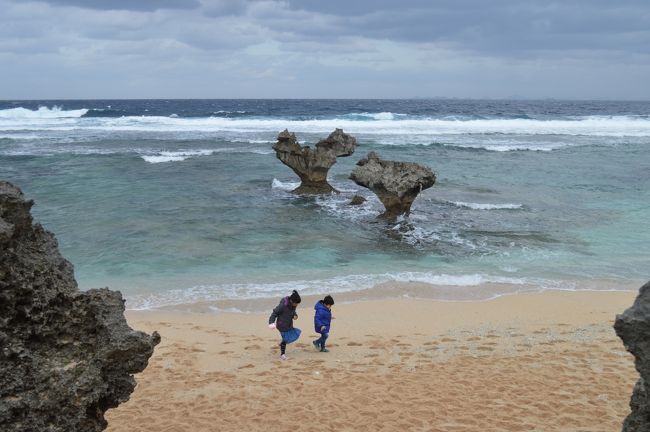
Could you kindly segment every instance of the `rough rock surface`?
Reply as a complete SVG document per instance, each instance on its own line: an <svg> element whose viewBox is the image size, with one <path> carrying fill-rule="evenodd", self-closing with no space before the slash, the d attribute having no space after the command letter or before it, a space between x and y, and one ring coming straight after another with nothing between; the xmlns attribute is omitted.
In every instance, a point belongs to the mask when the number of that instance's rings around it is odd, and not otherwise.
<svg viewBox="0 0 650 432"><path fill-rule="evenodd" d="M30 210L33 202L25 199L21 191L9 183L0 181L0 430L4 432L44 431L53 432L91 432L105 430L104 412L127 400L136 385L132 374L143 371L160 337L155 331L152 336L130 329L124 317L124 303L120 293L106 288L80 292L74 278L72 265L59 254L57 240L39 224L32 224Z"/></svg>
<svg viewBox="0 0 650 432"><path fill-rule="evenodd" d="M411 162L405 162L381 160L374 152L370 152L366 157L358 162L350 177L354 182L373 191L383 204L386 210L380 217L392 220L403 214L408 215L413 202L421 191L430 187L435 183L436 177L430 168Z"/></svg>
<svg viewBox="0 0 650 432"><path fill-rule="evenodd" d="M641 287L638 295L633 305L622 314L617 315L614 327L616 333L622 340L627 350L634 355L636 368L641 376L635 385L630 402L631 412L625 420L622 428L623 432L650 432L650 401L647 386L650 382L650 281Z"/></svg>
<svg viewBox="0 0 650 432"><path fill-rule="evenodd" d="M355 194L351 199L349 203L349 205L356 206L356 205L360 205L366 202L366 198L362 197L364 196L357 195Z"/></svg>
<svg viewBox="0 0 650 432"><path fill-rule="evenodd" d="M328 193L336 191L327 181L328 170L336 163L336 158L348 156L354 153L357 145L355 138L344 133L341 129L337 129L326 138L318 142L313 150L308 146L300 146L294 134L285 129L278 136L277 142L273 145L277 158L292 169L301 178L301 185L292 192L304 194L317 194Z"/></svg>

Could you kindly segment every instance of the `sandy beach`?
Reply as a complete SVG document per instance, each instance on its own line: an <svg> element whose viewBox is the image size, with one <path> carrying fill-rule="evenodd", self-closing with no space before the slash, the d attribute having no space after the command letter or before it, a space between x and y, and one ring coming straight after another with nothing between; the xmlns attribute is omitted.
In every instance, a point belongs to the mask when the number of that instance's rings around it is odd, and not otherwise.
<svg viewBox="0 0 650 432"><path fill-rule="evenodd" d="M327 354L318 352L313 348L313 306L317 298L304 298L295 325L303 330L300 340L287 348L288 361L279 361L278 333L267 328L268 313L213 313L154 311L126 312L131 327L145 331L158 330L163 338L146 370L137 376L138 386L128 402L108 412L109 432L312 430L353 431L616 431L629 411L628 402L637 377L632 358L612 329L614 318L632 304L637 292L553 292L510 295L487 301L446 302L414 299L371 300L350 303L336 302Z"/></svg>

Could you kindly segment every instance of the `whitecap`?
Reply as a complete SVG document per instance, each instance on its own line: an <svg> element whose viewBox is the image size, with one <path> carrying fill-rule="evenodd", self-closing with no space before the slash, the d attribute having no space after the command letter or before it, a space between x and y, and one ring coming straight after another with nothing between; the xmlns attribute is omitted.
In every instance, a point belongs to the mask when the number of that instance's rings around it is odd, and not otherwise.
<svg viewBox="0 0 650 432"><path fill-rule="evenodd" d="M360 113L351 113L341 116L344 118L358 118L376 120L394 120L401 117L406 117L407 114L387 112L369 113L371 112L362 112Z"/></svg>
<svg viewBox="0 0 650 432"><path fill-rule="evenodd" d="M21 107L0 110L0 119L46 119L69 118L80 118L88 112L88 109L64 110L58 106L54 106L50 108L41 105L36 111Z"/></svg>
<svg viewBox="0 0 650 432"><path fill-rule="evenodd" d="M289 191L291 191L295 189L300 186L300 182L283 182L275 178L273 178L271 186L274 189L279 189Z"/></svg>
<svg viewBox="0 0 650 432"><path fill-rule="evenodd" d="M186 160L189 157L179 156L163 156L159 155L155 156L151 156L141 155L142 159L149 163L155 164L156 163L174 162Z"/></svg>
<svg viewBox="0 0 650 432"><path fill-rule="evenodd" d="M524 205L520 204L516 204L506 203L501 204L481 203L462 202L452 201L444 201L458 207L467 208L475 210L509 210L522 209Z"/></svg>
<svg viewBox="0 0 650 432"><path fill-rule="evenodd" d="M174 162L183 161L189 158L196 156L203 156L212 155L214 152L214 150L196 150L192 151L161 151L156 154L142 154L140 155L142 159L149 163L157 163Z"/></svg>
<svg viewBox="0 0 650 432"><path fill-rule="evenodd" d="M540 144L518 141L509 142L491 141L485 137L513 135L535 136L554 135L596 137L650 137L650 119L625 116L606 118L585 118L578 120L489 119L459 120L398 118L382 119L383 113L376 114L380 119L369 121L347 118L292 120L281 118L227 118L217 117L195 118L177 118L158 116L127 116L115 118L80 118L87 110L63 111L57 108L50 109L42 107L37 111L16 108L0 111L0 120L10 120L9 123L0 122L0 131L9 128L24 130L40 129L44 126L35 120L53 119L58 121L48 125L48 129L67 130L60 128L72 126L62 121L73 116L74 128L96 131L159 132L250 133L275 135L286 128L298 134L311 134L326 135L336 128L341 128L351 134L377 138L379 143L399 145L428 144L435 142L449 142L444 137L451 137L451 145L482 148L494 151L534 150L548 151L561 146L573 145L569 139L559 143ZM456 143L452 141L462 136L472 136L474 141L485 138L484 142Z"/></svg>

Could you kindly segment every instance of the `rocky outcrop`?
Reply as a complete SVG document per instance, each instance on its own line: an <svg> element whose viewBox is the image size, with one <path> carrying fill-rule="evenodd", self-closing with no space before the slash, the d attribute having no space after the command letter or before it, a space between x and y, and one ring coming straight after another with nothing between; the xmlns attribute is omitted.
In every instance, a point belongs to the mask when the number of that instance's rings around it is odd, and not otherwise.
<svg viewBox="0 0 650 432"><path fill-rule="evenodd" d="M364 196L357 195L355 194L351 199L349 203L349 205L354 206L361 205L366 202L366 198L362 197Z"/></svg>
<svg viewBox="0 0 650 432"><path fill-rule="evenodd" d="M30 210L33 202L25 199L21 191L9 183L0 181L0 429L4 432L44 431L53 432L91 432L105 430L104 412L127 400L136 385L133 374L143 370L160 339L158 334L149 335L130 329L124 317L124 302L120 293L106 288L80 292L74 278L72 265L60 255L55 237L38 224L33 224Z"/></svg>
<svg viewBox="0 0 650 432"><path fill-rule="evenodd" d="M327 182L327 175L329 170L336 162L336 158L348 156L354 153L357 145L355 138L345 133L341 129L337 129L326 138L318 142L314 149L299 144L294 134L285 129L278 136L277 142L273 145L277 158L292 169L300 177L301 185L292 192L304 194L317 194L328 193L337 191Z"/></svg>
<svg viewBox="0 0 650 432"><path fill-rule="evenodd" d="M373 191L383 204L386 210L380 217L390 220L394 220L401 215L408 215L413 202L421 191L430 187L435 183L436 178L431 169L416 163L382 160L372 151L366 157L358 162L350 177L354 182Z"/></svg>
<svg viewBox="0 0 650 432"><path fill-rule="evenodd" d="M631 412L625 420L622 428L623 432L650 432L650 401L648 393L650 382L650 281L640 288L640 290L634 304L621 315L617 315L614 326L616 333L622 340L626 348L635 358L635 365L640 377L634 387L630 403Z"/></svg>

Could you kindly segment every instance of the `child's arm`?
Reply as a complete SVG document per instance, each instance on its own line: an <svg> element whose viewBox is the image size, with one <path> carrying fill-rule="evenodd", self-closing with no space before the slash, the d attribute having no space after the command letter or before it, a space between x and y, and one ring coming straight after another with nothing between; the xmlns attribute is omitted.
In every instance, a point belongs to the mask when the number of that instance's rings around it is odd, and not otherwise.
<svg viewBox="0 0 650 432"><path fill-rule="evenodd" d="M320 312L317 312L315 315L315 322L316 328L320 329L321 333L323 331L325 327L326 327Z"/></svg>
<svg viewBox="0 0 650 432"><path fill-rule="evenodd" d="M279 315L281 310L282 304L280 304L274 308L269 318L269 327L271 328L275 328L275 323Z"/></svg>

